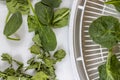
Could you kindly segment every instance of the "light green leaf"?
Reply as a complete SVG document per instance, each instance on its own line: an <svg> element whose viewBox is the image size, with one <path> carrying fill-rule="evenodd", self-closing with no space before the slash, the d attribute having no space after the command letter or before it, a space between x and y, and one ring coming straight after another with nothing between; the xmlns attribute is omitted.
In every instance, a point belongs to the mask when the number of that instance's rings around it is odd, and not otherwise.
<svg viewBox="0 0 120 80"><path fill-rule="evenodd" d="M30 49L31 53L38 55L39 53L40 55L40 47L36 45L33 45L33 47L32 45Z"/></svg>
<svg viewBox="0 0 120 80"><path fill-rule="evenodd" d="M36 34L33 38L34 39L32 39L34 43L40 47L42 47L41 41L39 35L40 34Z"/></svg>
<svg viewBox="0 0 120 80"><path fill-rule="evenodd" d="M56 61L60 61L66 56L66 52L62 49L59 50L54 53L54 57L58 60Z"/></svg>
<svg viewBox="0 0 120 80"><path fill-rule="evenodd" d="M63 27L67 25L69 21L69 17L70 9L68 8L64 8L56 10L54 15L53 26L54 28L58 28Z"/></svg>

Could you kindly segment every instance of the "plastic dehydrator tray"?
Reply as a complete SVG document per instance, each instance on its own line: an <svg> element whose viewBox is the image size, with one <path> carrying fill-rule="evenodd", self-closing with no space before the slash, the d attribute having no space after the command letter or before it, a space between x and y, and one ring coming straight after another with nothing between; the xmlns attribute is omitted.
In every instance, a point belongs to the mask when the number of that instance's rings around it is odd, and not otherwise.
<svg viewBox="0 0 120 80"><path fill-rule="evenodd" d="M97 69L99 65L106 61L108 50L106 48L102 47L99 45L94 43L91 39L89 35L88 30L90 23L97 18L102 15L111 15L115 17L120 17L120 16L113 6L109 5L109 6L104 4L105 0L74 0L71 12L69 28L69 46L71 59L73 71L74 73L75 80L98 80L99 78L99 74ZM120 58L120 53L116 53L117 57Z"/></svg>

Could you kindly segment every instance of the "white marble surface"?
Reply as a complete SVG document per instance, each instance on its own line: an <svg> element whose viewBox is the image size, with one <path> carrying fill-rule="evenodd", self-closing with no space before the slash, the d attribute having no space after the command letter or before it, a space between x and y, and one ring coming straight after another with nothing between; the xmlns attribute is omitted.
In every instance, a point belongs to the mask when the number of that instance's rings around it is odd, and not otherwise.
<svg viewBox="0 0 120 80"><path fill-rule="evenodd" d="M17 34L19 34L21 38L21 40L17 42L13 41L7 40L3 34L4 24L5 26L5 20L7 13L7 9L5 4L1 3L0 4L0 56L3 53L8 53L14 57L16 59L24 62L25 64L27 60L31 57L32 57L32 56L29 51L29 47L34 43L32 41L33 33L29 33L28 31L26 17L25 15L24 18L22 26L17 32ZM65 27L60 29L54 29L55 33L56 33L57 39L58 44L57 49L63 48L65 51L66 49L67 55L63 61L59 63L57 63L55 67L56 67L56 71L57 77L58 80L74 80L72 72L71 64L70 59L68 45L68 26ZM67 7L71 8L73 0L63 0L63 1L60 7ZM7 67L7 63L2 63L4 62L0 61L0 70L2 70L6 68ZM33 4L34 3L40 0L34 0Z"/></svg>

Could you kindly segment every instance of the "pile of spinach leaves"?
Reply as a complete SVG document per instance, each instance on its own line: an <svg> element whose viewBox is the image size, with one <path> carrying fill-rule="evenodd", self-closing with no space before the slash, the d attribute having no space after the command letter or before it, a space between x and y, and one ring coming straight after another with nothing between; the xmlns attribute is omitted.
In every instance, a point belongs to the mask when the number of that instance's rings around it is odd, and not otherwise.
<svg viewBox="0 0 120 80"><path fill-rule="evenodd" d="M118 19L112 16L102 16L98 18L92 22L89 28L89 33L91 38L95 43L99 44L103 47L107 48L108 50L108 54L107 61L98 67L99 75L100 79L99 77L99 80L120 80L120 62L117 58L114 52L114 48L119 45L118 44L120 41L120 23Z"/></svg>
<svg viewBox="0 0 120 80"><path fill-rule="evenodd" d="M62 49L56 51L53 56L49 52L55 50L57 43L56 36L52 28L60 28L66 26L68 23L68 21L70 10L69 8L60 8L59 10L60 3L63 1L59 0L42 0L36 3L34 7L32 5L31 0L6 0L6 4L9 11L8 14L6 18L6 22L4 30L4 34L8 39L15 40L20 40L20 38L12 38L11 35L13 35L20 27L22 23L22 15L28 15L27 19L29 32L34 32L34 36L32 39L34 43L30 48L30 52L35 55L32 58L27 61L28 66L24 66L24 64L23 63L12 58L9 54L5 53L2 54L2 61L4 61L8 62L9 66L8 68L2 71L0 71L0 78L3 80L56 80L55 68L54 65L58 62L59 62L66 56L66 52ZM27 71L31 69L35 71L35 74L32 75L26 74L26 70ZM17 68L14 68L15 64L16 64ZM33 13L30 13L30 9L31 11Z"/></svg>

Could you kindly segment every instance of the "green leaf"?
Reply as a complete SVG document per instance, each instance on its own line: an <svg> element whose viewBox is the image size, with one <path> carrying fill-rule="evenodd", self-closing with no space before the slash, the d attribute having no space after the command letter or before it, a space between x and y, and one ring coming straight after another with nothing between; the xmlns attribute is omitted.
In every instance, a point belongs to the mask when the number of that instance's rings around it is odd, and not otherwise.
<svg viewBox="0 0 120 80"><path fill-rule="evenodd" d="M34 16L30 15L28 15L27 22L28 22L28 26L29 32L36 31L37 27L38 27L38 23L36 21Z"/></svg>
<svg viewBox="0 0 120 80"><path fill-rule="evenodd" d="M60 61L66 56L66 52L62 49L59 50L54 53L54 57L58 60L56 61Z"/></svg>
<svg viewBox="0 0 120 80"><path fill-rule="evenodd" d="M26 69L27 70L32 69L36 69L40 67L41 63L37 62L33 62L35 63L29 65Z"/></svg>
<svg viewBox="0 0 120 80"><path fill-rule="evenodd" d="M54 66L55 62L55 60L54 59L50 59L50 57L46 57L48 58L44 58L44 62L47 67L51 67Z"/></svg>
<svg viewBox="0 0 120 80"><path fill-rule="evenodd" d="M111 4L115 7L118 12L120 12L120 1L118 0L111 0L104 3L107 4Z"/></svg>
<svg viewBox="0 0 120 80"><path fill-rule="evenodd" d="M7 75L4 73L0 71L0 78L5 78Z"/></svg>
<svg viewBox="0 0 120 80"><path fill-rule="evenodd" d="M31 58L27 61L27 64L33 64L35 59L35 57Z"/></svg>
<svg viewBox="0 0 120 80"><path fill-rule="evenodd" d="M9 20L5 26L4 31L4 35L9 36L10 36L16 32L20 27L22 23L22 16L20 12L17 12L15 13L11 16Z"/></svg>
<svg viewBox="0 0 120 80"><path fill-rule="evenodd" d="M36 55L40 54L40 47L36 45L32 45L30 49L31 53L36 54Z"/></svg>
<svg viewBox="0 0 120 80"><path fill-rule="evenodd" d="M22 13L23 14L28 14L30 12L30 8L28 3L27 0L6 0L6 2L8 9L11 13L13 13L17 12L17 11Z"/></svg>
<svg viewBox="0 0 120 80"><path fill-rule="evenodd" d="M1 56L3 61L6 61L10 64L12 64L12 58L9 54L5 53L4 52Z"/></svg>
<svg viewBox="0 0 120 80"><path fill-rule="evenodd" d="M7 79L8 80L19 80L19 77L12 76L8 76Z"/></svg>
<svg viewBox="0 0 120 80"><path fill-rule="evenodd" d="M34 43L40 47L42 47L41 40L39 36L39 34L37 34L32 38L34 39L32 39Z"/></svg>
<svg viewBox="0 0 120 80"><path fill-rule="evenodd" d="M60 6L60 3L63 1L59 0L42 0L42 3L47 5L52 8L56 8Z"/></svg>
<svg viewBox="0 0 120 80"><path fill-rule="evenodd" d="M58 28L66 26L68 23L70 10L69 8L64 8L56 10L54 15L53 26L54 28Z"/></svg>
<svg viewBox="0 0 120 80"><path fill-rule="evenodd" d="M4 73L8 76L13 76L17 73L16 72L13 68L8 68L4 70Z"/></svg>
<svg viewBox="0 0 120 80"><path fill-rule="evenodd" d="M53 9L45 5L40 2L38 3L36 3L35 6L35 11L37 16L39 20L42 24L47 25L51 24L51 23L53 16Z"/></svg>
<svg viewBox="0 0 120 80"><path fill-rule="evenodd" d="M41 71L39 72L37 72L32 78L32 80L48 80L49 79L48 75Z"/></svg>
<svg viewBox="0 0 120 80"><path fill-rule="evenodd" d="M114 54L110 52L109 51L107 60L106 64L102 65L98 68L100 77L100 80L120 80L120 62L117 58L115 54L114 56Z"/></svg>
<svg viewBox="0 0 120 80"><path fill-rule="evenodd" d="M116 32L118 32L116 28L120 27L119 22L119 20L118 19L111 16L102 16L92 22L89 28L89 32L90 36L94 42L95 42L103 46L104 47L109 48L109 49L116 45L118 42L117 36L120 35Z"/></svg>
<svg viewBox="0 0 120 80"><path fill-rule="evenodd" d="M53 51L56 47L57 43L55 34L52 29L48 26L42 26L42 30L39 31L40 38L42 43L42 45L44 49L44 50L49 51Z"/></svg>

